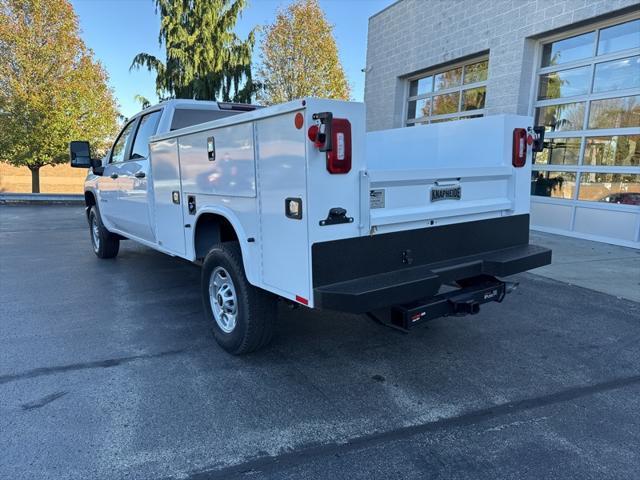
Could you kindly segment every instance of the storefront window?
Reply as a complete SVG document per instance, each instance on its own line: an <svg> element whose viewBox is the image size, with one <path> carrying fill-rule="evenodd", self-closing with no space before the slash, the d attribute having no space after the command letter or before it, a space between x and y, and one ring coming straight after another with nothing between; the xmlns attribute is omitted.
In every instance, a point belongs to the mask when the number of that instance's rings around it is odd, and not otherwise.
<svg viewBox="0 0 640 480"><path fill-rule="evenodd" d="M584 165L605 166L640 166L640 135L627 135L623 136L595 137L587 138L584 159Z"/></svg>
<svg viewBox="0 0 640 480"><path fill-rule="evenodd" d="M464 85L468 84L487 81L488 72L488 60L484 60L484 61L472 64L466 65L464 68Z"/></svg>
<svg viewBox="0 0 640 480"><path fill-rule="evenodd" d="M479 87L473 89L465 90L463 91L462 106L461 110L464 111L475 110L484 108L485 104L486 91L486 87Z"/></svg>
<svg viewBox="0 0 640 480"><path fill-rule="evenodd" d="M411 101L409 102L408 119L418 118L430 115L431 101L430 97L429 99L423 99Z"/></svg>
<svg viewBox="0 0 640 480"><path fill-rule="evenodd" d="M433 97L433 110L432 114L435 115L455 113L459 110L459 92L449 94L437 95Z"/></svg>
<svg viewBox="0 0 640 480"><path fill-rule="evenodd" d="M640 95L637 96L621 97L602 100L592 101L589 119L589 128L593 129L614 128L636 127L640 126Z"/></svg>
<svg viewBox="0 0 640 480"><path fill-rule="evenodd" d="M595 32L589 32L584 34L557 41L552 43L546 44L543 49L542 67L557 65L586 58L592 55L593 51L593 46L595 39Z"/></svg>
<svg viewBox="0 0 640 480"><path fill-rule="evenodd" d="M484 114L488 68L488 59L475 59L464 64L429 73L421 77L409 80L409 97L407 101L406 125L411 126L415 124L428 123L478 117Z"/></svg>
<svg viewBox="0 0 640 480"><path fill-rule="evenodd" d="M576 165L578 162L581 143L581 138L554 138L544 141L544 150L536 155L535 162L536 165L544 165L548 164L559 165Z"/></svg>
<svg viewBox="0 0 640 480"><path fill-rule="evenodd" d="M559 72L554 72L540 76L539 100L551 99L581 95L588 93L590 84L590 67L586 66L580 68L564 70Z"/></svg>
<svg viewBox="0 0 640 480"><path fill-rule="evenodd" d="M593 92L604 92L634 88L640 87L640 56L636 56L597 64L595 66L595 74Z"/></svg>
<svg viewBox="0 0 640 480"><path fill-rule="evenodd" d="M547 131L561 131L582 130L583 126L585 107L585 102L572 103L562 104L544 107L537 109L536 124L544 126Z"/></svg>
<svg viewBox="0 0 640 480"><path fill-rule="evenodd" d="M633 48L640 48L640 19L601 29L598 44L598 55L610 53Z"/></svg>
<svg viewBox="0 0 640 480"><path fill-rule="evenodd" d="M412 81L410 84L410 96L415 96L430 93L433 91L433 79L432 75L427 77Z"/></svg>
<svg viewBox="0 0 640 480"><path fill-rule="evenodd" d="M640 175L632 174L602 173L600 172L582 172L580 179L579 199L586 201L593 201L626 205L640 205Z"/></svg>
<svg viewBox="0 0 640 480"><path fill-rule="evenodd" d="M449 70L436 75L435 75L434 79L435 85L435 91L447 89L459 86L461 82L462 74L462 67Z"/></svg>
<svg viewBox="0 0 640 480"><path fill-rule="evenodd" d="M531 192L532 195L557 198L566 199L572 199L574 195L576 183L576 174L572 172L542 171L532 171Z"/></svg>

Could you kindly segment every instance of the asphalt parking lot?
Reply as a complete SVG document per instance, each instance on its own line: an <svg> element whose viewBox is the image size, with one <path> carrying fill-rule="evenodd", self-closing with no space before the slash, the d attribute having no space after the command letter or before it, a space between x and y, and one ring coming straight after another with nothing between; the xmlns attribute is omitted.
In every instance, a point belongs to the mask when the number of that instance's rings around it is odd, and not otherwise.
<svg viewBox="0 0 640 480"><path fill-rule="evenodd" d="M379 326L364 317L281 307L275 340L268 349L246 357L231 357L215 345L203 315L198 290L200 268L126 241L116 260L100 260L92 254L83 209L77 206L0 206L0 479L86 479L349 478L541 479L546 478L610 479L638 478L640 467L640 304L533 274L519 275L520 287L502 305L488 304L478 316L437 320L406 335Z"/></svg>

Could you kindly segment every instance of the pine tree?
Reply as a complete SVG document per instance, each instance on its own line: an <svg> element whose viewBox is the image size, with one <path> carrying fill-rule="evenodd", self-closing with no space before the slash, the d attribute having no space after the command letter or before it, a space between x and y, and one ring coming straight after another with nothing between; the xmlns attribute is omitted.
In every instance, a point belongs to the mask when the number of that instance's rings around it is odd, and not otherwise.
<svg viewBox="0 0 640 480"><path fill-rule="evenodd" d="M255 89L251 75L251 58L255 40L255 32L251 31L246 40L241 40L233 31L239 16L246 4L246 0L155 0L156 8L160 15L161 25L158 39L161 46L164 45L166 54L165 62L150 54L140 53L133 60L131 68L145 67L156 74L156 92L161 99L167 97L245 102L250 102Z"/></svg>

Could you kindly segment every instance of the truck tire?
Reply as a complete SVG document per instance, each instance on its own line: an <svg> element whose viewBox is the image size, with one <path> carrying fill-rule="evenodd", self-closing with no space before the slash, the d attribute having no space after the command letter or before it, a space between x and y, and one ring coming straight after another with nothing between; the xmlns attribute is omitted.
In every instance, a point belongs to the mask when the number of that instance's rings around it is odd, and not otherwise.
<svg viewBox="0 0 640 480"><path fill-rule="evenodd" d="M119 248L119 238L115 235L109 232L104 226L101 220L97 207L95 205L90 208L89 217L89 226L91 241L94 253L100 258L104 259L113 258L118 254Z"/></svg>
<svg viewBox="0 0 640 480"><path fill-rule="evenodd" d="M214 336L219 345L231 354L239 355L258 350L268 344L272 338L277 306L276 298L269 293L250 284L245 275L240 248L238 242L225 242L214 246L207 255L202 266L202 278L201 285L205 316L212 324Z"/></svg>

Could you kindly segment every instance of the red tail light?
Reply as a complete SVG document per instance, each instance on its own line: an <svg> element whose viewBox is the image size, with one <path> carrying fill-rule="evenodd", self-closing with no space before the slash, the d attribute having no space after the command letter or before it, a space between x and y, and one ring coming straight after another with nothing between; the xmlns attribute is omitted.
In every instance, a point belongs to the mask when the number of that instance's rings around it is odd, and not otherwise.
<svg viewBox="0 0 640 480"><path fill-rule="evenodd" d="M512 163L514 167L522 167L526 164L527 142L527 133L526 129L522 128L515 128L513 134L513 142Z"/></svg>
<svg viewBox="0 0 640 480"><path fill-rule="evenodd" d="M308 130L308 137L321 152L326 152L326 167L328 172L332 174L344 174L350 172L352 165L351 128L350 122L346 119L334 118L330 112L321 112L313 115L313 119L320 122L318 124L310 126Z"/></svg>
<svg viewBox="0 0 640 480"><path fill-rule="evenodd" d="M330 174L343 174L348 173L351 169L352 164L351 157L351 126L349 120L334 118L332 121L331 133L332 137L332 149L326 153L326 167Z"/></svg>

